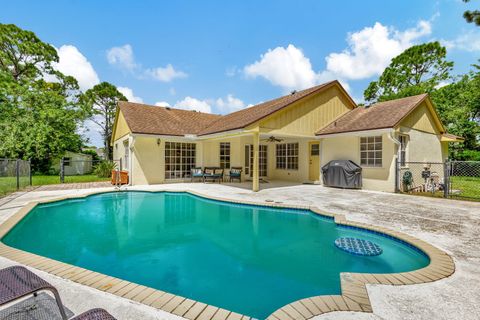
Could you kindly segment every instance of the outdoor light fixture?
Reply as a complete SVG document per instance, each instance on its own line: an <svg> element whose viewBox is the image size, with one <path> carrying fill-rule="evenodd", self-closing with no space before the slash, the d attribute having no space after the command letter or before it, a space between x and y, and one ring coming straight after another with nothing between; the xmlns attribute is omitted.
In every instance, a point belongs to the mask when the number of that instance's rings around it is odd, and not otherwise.
<svg viewBox="0 0 480 320"><path fill-rule="evenodd" d="M158 138L157 140L157 144L159 147L161 143L161 139Z"/></svg>

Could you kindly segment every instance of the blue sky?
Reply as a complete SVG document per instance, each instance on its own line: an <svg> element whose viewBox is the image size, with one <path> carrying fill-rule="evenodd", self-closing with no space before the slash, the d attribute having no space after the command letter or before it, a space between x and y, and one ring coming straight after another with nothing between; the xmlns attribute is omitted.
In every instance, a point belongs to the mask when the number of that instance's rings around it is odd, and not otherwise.
<svg viewBox="0 0 480 320"><path fill-rule="evenodd" d="M277 1L17 1L2 3L0 23L12 23L34 32L44 41L50 43L58 49L60 57L59 70L77 77L83 89L87 89L100 81L108 81L118 86L130 100L152 104L170 105L176 107L218 113L226 113L277 97L294 89L300 89L333 79L339 79L357 101L361 100L364 90L370 81L376 79L392 57L411 45L438 39L448 48L448 57L455 62L455 73L465 73L480 56L480 28L466 23L462 17L463 11L479 5L477 0L465 5L461 0L426 1ZM94 126L87 124L90 130L87 134L93 144L102 144Z"/></svg>

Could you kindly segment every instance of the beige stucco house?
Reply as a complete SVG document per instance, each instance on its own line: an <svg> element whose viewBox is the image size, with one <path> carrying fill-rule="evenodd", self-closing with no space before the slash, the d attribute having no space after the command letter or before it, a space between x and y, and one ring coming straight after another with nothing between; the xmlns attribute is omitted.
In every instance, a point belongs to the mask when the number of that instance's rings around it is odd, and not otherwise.
<svg viewBox="0 0 480 320"><path fill-rule="evenodd" d="M258 191L262 180L284 180L302 183L321 183L321 166L332 160L349 159L363 167L363 189L391 192L395 190L395 164L397 160L428 162L444 161L447 156L449 142L459 141L460 138L447 134L428 95L421 95L379 103L366 107L358 107L337 80L300 91L226 115L218 115L125 102L119 102L112 138L114 159L122 159L122 167L129 172L130 183L134 185L189 181L190 169L194 167L242 167L244 180L252 182L252 190Z"/></svg>

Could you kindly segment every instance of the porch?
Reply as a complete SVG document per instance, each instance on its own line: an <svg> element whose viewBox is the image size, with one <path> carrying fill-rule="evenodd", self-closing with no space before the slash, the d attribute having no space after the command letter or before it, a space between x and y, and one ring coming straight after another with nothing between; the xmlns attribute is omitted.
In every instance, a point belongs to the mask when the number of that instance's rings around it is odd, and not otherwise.
<svg viewBox="0 0 480 320"><path fill-rule="evenodd" d="M277 135L255 131L233 135L224 135L204 137L166 137L139 135L131 135L127 144L131 147L123 149L129 154L125 158L126 169L130 172L132 185L184 182L191 182L191 168L223 168L225 178L222 183L245 189L256 191L262 189L280 186L304 184L318 184L320 180L320 142L313 137ZM231 168L242 168L241 182L228 183L228 175Z"/></svg>

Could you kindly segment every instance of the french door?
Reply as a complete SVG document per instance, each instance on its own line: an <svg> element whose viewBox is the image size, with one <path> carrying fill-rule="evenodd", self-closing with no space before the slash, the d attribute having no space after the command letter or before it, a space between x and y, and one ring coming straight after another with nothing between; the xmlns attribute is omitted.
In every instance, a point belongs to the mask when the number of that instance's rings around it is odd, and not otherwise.
<svg viewBox="0 0 480 320"><path fill-rule="evenodd" d="M267 177L267 162L268 146L266 145L259 145L259 177ZM251 178L253 175L253 145L251 144L249 145L245 145L245 165L246 171L245 173L249 175Z"/></svg>

